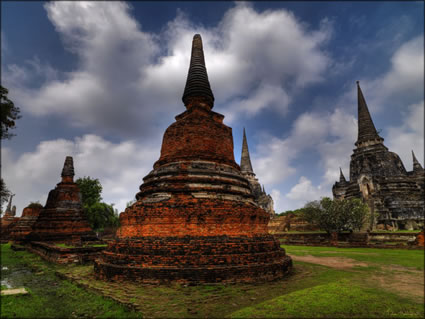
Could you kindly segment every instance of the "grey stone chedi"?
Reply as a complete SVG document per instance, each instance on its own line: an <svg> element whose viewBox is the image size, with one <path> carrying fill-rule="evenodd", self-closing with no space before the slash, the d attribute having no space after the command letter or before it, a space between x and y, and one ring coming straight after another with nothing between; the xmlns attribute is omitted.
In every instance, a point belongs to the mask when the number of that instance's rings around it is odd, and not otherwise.
<svg viewBox="0 0 425 319"><path fill-rule="evenodd" d="M245 130L244 128L243 133L243 139L241 157L240 166L242 175L248 180L251 190L254 196L254 199L256 203L273 217L275 216L274 205L273 199L270 195L265 192L264 185L262 188L253 170L251 162Z"/></svg>
<svg viewBox="0 0 425 319"><path fill-rule="evenodd" d="M384 139L377 133L360 86L357 81L358 99L358 140L354 143L356 147L351 155L349 180L345 179L341 169L340 174L340 180L334 184L332 189L334 198L338 199L345 198L361 198L368 204L371 214L369 228L373 229L380 224L386 228L390 226L394 229L418 229L424 226L424 170L412 151L413 161L413 171L407 171L398 155L390 151L383 143Z"/></svg>

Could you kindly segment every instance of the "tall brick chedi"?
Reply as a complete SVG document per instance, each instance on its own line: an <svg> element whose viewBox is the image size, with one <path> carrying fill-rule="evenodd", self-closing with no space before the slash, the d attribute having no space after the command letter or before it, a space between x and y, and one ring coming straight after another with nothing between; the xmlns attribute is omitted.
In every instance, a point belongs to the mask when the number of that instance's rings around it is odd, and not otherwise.
<svg viewBox="0 0 425 319"><path fill-rule="evenodd" d="M390 151L383 143L384 139L380 137L374 125L359 83L357 81L358 103L358 137L355 144L356 148L351 156L349 180L346 180L341 170L340 173L340 181L335 183L332 190L335 198L362 198L369 206L372 216L370 228L375 228L378 224L382 227L390 226L396 229L421 229L424 225L424 203L425 191L424 170L412 151L413 161L413 170L409 172L405 168L399 156L395 153Z"/></svg>
<svg viewBox="0 0 425 319"><path fill-rule="evenodd" d="M250 282L280 278L290 269L292 262L275 238L267 233L267 224L270 217L255 201L247 180L234 160L232 129L222 123L224 116L213 111L214 97L208 80L200 34L193 37L191 60L183 100L186 110L176 117L176 122L169 126L164 135L160 158L154 165L154 169L146 176L136 196L137 201L120 215L120 227L115 241L109 244L107 249L95 263L95 270L97 277L110 280L129 280L147 283L158 283L171 281L191 283L240 282Z"/></svg>
<svg viewBox="0 0 425 319"><path fill-rule="evenodd" d="M81 192L77 184L73 180L74 174L73 157L67 156L65 161L61 176L62 180L55 188L49 192L46 204L39 213L37 219L33 225L32 230L25 239L30 241L51 242L63 243L67 242L71 243L80 243L86 241L97 240L97 238L87 221L83 212Z"/></svg>

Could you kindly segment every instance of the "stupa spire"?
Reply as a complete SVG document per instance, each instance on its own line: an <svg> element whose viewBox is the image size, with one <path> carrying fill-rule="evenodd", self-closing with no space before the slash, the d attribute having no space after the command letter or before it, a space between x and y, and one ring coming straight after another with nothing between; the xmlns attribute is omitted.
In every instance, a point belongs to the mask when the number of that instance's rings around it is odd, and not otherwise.
<svg viewBox="0 0 425 319"><path fill-rule="evenodd" d="M339 182L341 183L346 182L346 180L341 168L340 166L340 178Z"/></svg>
<svg viewBox="0 0 425 319"><path fill-rule="evenodd" d="M73 159L71 156L67 156L65 160L63 169L61 174L63 181L67 180L68 181L73 181L73 178L75 174L74 171Z"/></svg>
<svg viewBox="0 0 425 319"><path fill-rule="evenodd" d="M205 62L202 41L200 34L195 34L193 38L191 57L187 80L182 99L184 104L188 109L191 108L194 103L206 104L211 109L214 104L214 96L210 87Z"/></svg>
<svg viewBox="0 0 425 319"><path fill-rule="evenodd" d="M6 209L6 213L7 212L11 213L12 211L12 200L15 195L16 194L11 194L9 200L8 205Z"/></svg>
<svg viewBox="0 0 425 319"><path fill-rule="evenodd" d="M247 140L245 131L245 127L243 130L243 140L241 157L240 166L242 172L248 172L254 174L251 163L250 158Z"/></svg>
<svg viewBox="0 0 425 319"><path fill-rule="evenodd" d="M413 171L422 171L423 169L421 165L417 159L412 149L413 165Z"/></svg>
<svg viewBox="0 0 425 319"><path fill-rule="evenodd" d="M358 104L358 138L355 144L356 146L361 143L372 140L378 140L383 141L383 138L380 137L377 132L369 112L367 104L364 97L358 81L357 80Z"/></svg>

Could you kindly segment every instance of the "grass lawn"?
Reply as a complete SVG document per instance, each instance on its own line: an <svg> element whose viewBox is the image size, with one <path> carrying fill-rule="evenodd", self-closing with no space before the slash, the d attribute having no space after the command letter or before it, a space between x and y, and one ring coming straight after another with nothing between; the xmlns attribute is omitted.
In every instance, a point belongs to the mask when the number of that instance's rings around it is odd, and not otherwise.
<svg viewBox="0 0 425 319"><path fill-rule="evenodd" d="M2 245L2 266L12 267L17 264L32 265L36 270L32 272L31 277L46 278L40 283L19 283L19 285L30 288L31 294L26 296L2 298L1 317L13 317L14 312L20 317L69 317L74 316L105 317L202 318L208 317L255 318L310 318L314 317L351 318L421 318L424 314L423 286L424 282L424 250L407 250L290 246L284 246L294 260L294 269L291 275L282 280L267 283L250 284L184 286L175 284L164 286L144 286L132 283L109 283L94 279L93 266L61 266L51 265L26 251L12 252L7 245ZM132 303L139 313L132 312L112 301L106 300L94 293L79 288L67 281L61 280L52 274L54 269L89 289L101 291L105 296L112 296L124 303Z"/></svg>
<svg viewBox="0 0 425 319"><path fill-rule="evenodd" d="M140 318L142 314L130 310L118 303L78 287L74 284L68 281L59 279L54 272L58 269L65 266L58 266L50 264L42 260L39 256L23 251L12 251L9 244L3 244L1 247L1 264L2 268L1 272L2 288L16 288L25 287L30 293L27 295L1 296L1 318L63 318L82 317L119 318L123 317L130 318Z"/></svg>

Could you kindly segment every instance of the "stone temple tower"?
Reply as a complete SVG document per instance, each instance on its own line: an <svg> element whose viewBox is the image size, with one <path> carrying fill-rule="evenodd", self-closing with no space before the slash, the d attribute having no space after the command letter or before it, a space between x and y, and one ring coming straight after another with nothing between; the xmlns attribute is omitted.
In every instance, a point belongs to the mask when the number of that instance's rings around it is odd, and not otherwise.
<svg viewBox="0 0 425 319"><path fill-rule="evenodd" d="M265 192L264 187L262 188L253 170L251 162L250 157L246 135L245 128L243 131L243 139L241 157L240 165L241 171L243 175L248 181L255 200L259 206L269 213L271 217L275 217L274 205L272 197Z"/></svg>
<svg viewBox="0 0 425 319"><path fill-rule="evenodd" d="M129 280L145 283L180 282L185 283L248 282L278 279L291 269L292 262L275 238L268 234L267 226L270 216L255 201L247 180L234 160L232 129L223 124L223 115L213 112L214 98L208 79L200 34L193 37L191 60L183 100L186 110L175 117L176 121L168 127L164 135L160 157L144 180L136 197L137 201L120 215L120 225L115 242L110 243L99 259L95 261L95 273L98 278L109 280Z"/></svg>
<svg viewBox="0 0 425 319"><path fill-rule="evenodd" d="M385 227L390 226L394 229L418 229L424 225L424 170L412 152L413 158L413 171L407 172L401 160L397 154L389 151L383 143L384 139L378 134L373 122L360 86L357 81L358 101L358 136L350 163L350 177L348 182L340 170L340 181L335 183L332 190L335 198L362 198L369 206L372 215L370 228L375 228L378 223Z"/></svg>

